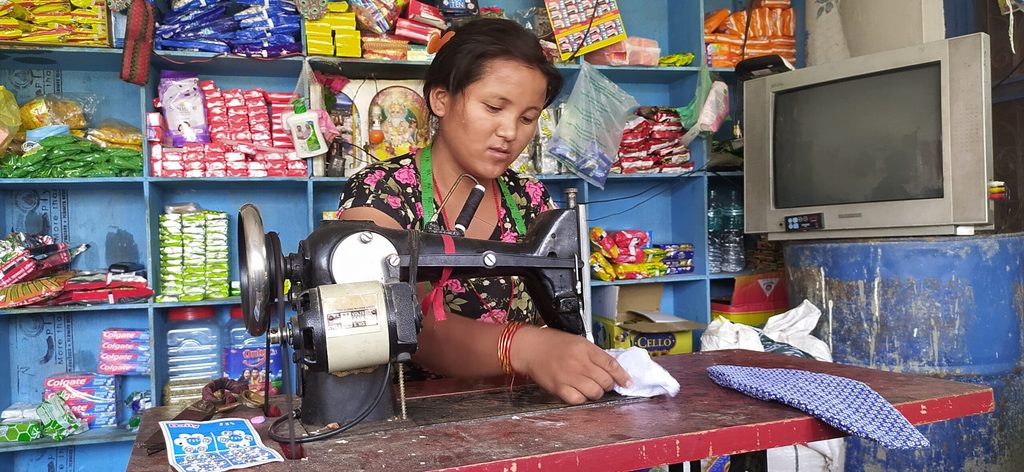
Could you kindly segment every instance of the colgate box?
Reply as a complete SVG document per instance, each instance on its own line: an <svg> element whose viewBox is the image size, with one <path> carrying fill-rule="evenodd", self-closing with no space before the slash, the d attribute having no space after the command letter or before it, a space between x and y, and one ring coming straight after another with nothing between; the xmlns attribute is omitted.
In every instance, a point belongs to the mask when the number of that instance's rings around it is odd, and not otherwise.
<svg viewBox="0 0 1024 472"><path fill-rule="evenodd" d="M43 399L47 400L59 393L63 392L66 403L71 404L87 403L108 401L113 402L116 398L116 389L113 387L101 387L103 388L57 389L46 389L43 394Z"/></svg>
<svg viewBox="0 0 1024 472"><path fill-rule="evenodd" d="M114 363L100 362L97 369L102 373L110 375L145 375L150 373L151 369L148 363Z"/></svg>
<svg viewBox="0 0 1024 472"><path fill-rule="evenodd" d="M58 374L47 377L44 381L44 389L49 390L59 390L69 388L77 390L92 388L115 388L116 380L115 376L92 373L75 372L77 373L68 373Z"/></svg>
<svg viewBox="0 0 1024 472"><path fill-rule="evenodd" d="M150 334L148 329L109 328L102 331L101 338L102 341L125 341L150 342Z"/></svg>
<svg viewBox="0 0 1024 472"><path fill-rule="evenodd" d="M79 415L75 415L80 419L86 421L88 424L89 428L112 428L118 426L118 419L116 414L112 415Z"/></svg>
<svg viewBox="0 0 1024 472"><path fill-rule="evenodd" d="M146 353L150 353L150 342L130 341L101 341L101 345L100 347L102 352L123 352Z"/></svg>
<svg viewBox="0 0 1024 472"><path fill-rule="evenodd" d="M116 417L118 410L116 401L102 402L75 401L77 402L67 401L66 404L79 419L85 416L102 416L107 417L112 416Z"/></svg>
<svg viewBox="0 0 1024 472"><path fill-rule="evenodd" d="M100 351L99 358L100 363L130 364L139 365L148 364L151 359L151 355L147 352L129 352L107 351Z"/></svg>

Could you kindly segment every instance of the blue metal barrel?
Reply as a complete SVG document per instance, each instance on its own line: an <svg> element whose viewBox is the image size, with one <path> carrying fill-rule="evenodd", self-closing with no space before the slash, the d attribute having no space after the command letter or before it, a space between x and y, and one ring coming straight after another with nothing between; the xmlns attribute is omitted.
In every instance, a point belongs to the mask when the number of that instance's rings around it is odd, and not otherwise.
<svg viewBox="0 0 1024 472"><path fill-rule="evenodd" d="M1022 322L1024 311L1024 234L970 237L791 243L784 248L791 304L808 298L824 312L816 334L831 345L836 362L899 372L928 375L991 386L995 396L995 413L929 425L920 428L933 444L930 449L906 452L885 449L870 440L849 439L845 464L850 471L871 470L992 470L1019 471L1024 461L1024 361L1022 345Z"/></svg>

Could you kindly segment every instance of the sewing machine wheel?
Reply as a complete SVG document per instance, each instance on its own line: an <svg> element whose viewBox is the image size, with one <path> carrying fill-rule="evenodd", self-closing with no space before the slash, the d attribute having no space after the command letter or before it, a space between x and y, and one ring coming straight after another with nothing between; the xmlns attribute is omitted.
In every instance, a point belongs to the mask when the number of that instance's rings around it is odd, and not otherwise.
<svg viewBox="0 0 1024 472"><path fill-rule="evenodd" d="M238 222L239 270L241 289L241 301L246 329L253 336L261 336L268 331L273 310L271 305L283 297L281 282L273 283L280 273L281 249L275 238L271 239L265 232L259 209L254 204L245 204L239 209Z"/></svg>

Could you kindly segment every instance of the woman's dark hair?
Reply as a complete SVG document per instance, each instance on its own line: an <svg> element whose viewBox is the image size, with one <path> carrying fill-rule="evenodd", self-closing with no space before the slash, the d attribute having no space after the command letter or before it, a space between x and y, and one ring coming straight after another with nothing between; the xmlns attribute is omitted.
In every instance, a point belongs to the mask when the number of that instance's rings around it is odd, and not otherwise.
<svg viewBox="0 0 1024 472"><path fill-rule="evenodd" d="M509 59L518 61L541 72L546 77L547 85L545 107L551 104L560 92L563 81L562 76L546 57L536 36L511 20L492 18L482 18L467 23L455 29L455 34L436 54L426 73L423 88L424 97L431 112L430 91L436 87L442 87L453 95L459 94L480 78L489 61L496 59Z"/></svg>

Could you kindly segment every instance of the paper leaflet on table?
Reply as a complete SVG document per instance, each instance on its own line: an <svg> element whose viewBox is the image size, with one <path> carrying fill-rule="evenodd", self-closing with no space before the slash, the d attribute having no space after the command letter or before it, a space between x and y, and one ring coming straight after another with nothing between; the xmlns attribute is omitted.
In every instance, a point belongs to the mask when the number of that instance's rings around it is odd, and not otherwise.
<svg viewBox="0 0 1024 472"><path fill-rule="evenodd" d="M251 467L272 462L283 462L283 457L276 451L264 445L256 431L248 420L234 418L208 421L160 421L160 427L164 437L169 465L179 472L214 472Z"/></svg>

